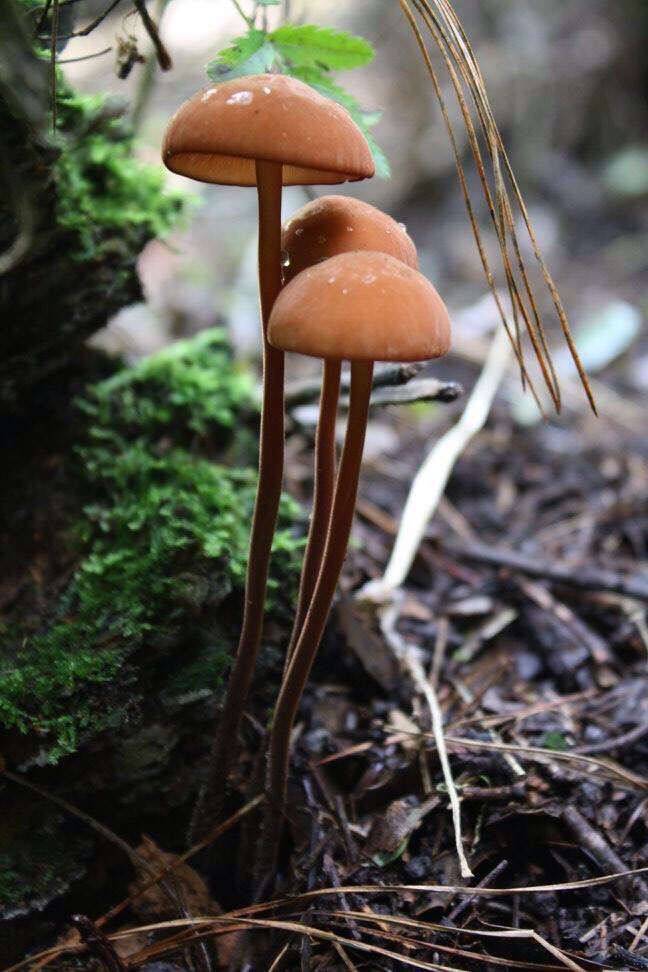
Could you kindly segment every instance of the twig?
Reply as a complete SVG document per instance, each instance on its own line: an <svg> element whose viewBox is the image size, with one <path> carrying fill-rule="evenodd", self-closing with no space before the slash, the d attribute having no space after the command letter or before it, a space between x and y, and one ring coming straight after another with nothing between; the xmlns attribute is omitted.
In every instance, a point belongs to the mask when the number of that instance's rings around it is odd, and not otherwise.
<svg viewBox="0 0 648 972"><path fill-rule="evenodd" d="M461 787L461 793L464 800L476 800L480 801L492 800L499 801L515 797L520 798L524 796L526 792L526 788L524 783L515 783L513 784L489 787L483 787L466 785Z"/></svg>
<svg viewBox="0 0 648 972"><path fill-rule="evenodd" d="M323 856L323 869L327 876L333 886L341 886L341 882L331 855L326 851ZM345 922L353 939L359 940L360 938L356 923L351 917ZM352 910L344 893L340 892L340 901L343 911L348 913Z"/></svg>
<svg viewBox="0 0 648 972"><path fill-rule="evenodd" d="M463 849L460 802L454 782L448 758L443 731L443 719L436 692L426 675L414 649L406 643L396 631L395 626L400 607L391 605L379 611L381 628L388 642L392 647L402 665L410 675L416 687L424 697L430 710L433 737L435 741L450 805L455 839L455 845L462 877L468 878L473 876Z"/></svg>
<svg viewBox="0 0 648 972"><path fill-rule="evenodd" d="M544 585L522 578L516 582L519 589L535 604L544 611L551 615L559 628L564 629L568 640L579 642L585 647L596 664L612 664L612 655L603 638L590 628L566 605L557 600Z"/></svg>
<svg viewBox="0 0 648 972"><path fill-rule="evenodd" d="M390 363L382 365L377 365L372 382L372 390L387 387L405 385L417 376L423 366L419 363ZM300 406L315 402L319 397L321 390L321 378L319 377L303 379L289 383L286 387L285 402L288 411ZM350 376L348 372L344 372L341 377L340 384L340 391L348 393L350 386ZM457 388L456 383L436 379L440 388Z"/></svg>
<svg viewBox="0 0 648 972"><path fill-rule="evenodd" d="M158 61L149 57L145 59L143 70L140 75L136 92L133 101L131 112L131 120L134 132L138 133L141 127L143 117L149 105L154 86ZM155 11L155 16L158 24L160 24L169 0L157 0Z"/></svg>
<svg viewBox="0 0 648 972"><path fill-rule="evenodd" d="M245 22L249 28L254 26L254 18L250 17L246 15L243 9L238 0L231 0L232 3L236 10Z"/></svg>
<svg viewBox="0 0 648 972"><path fill-rule="evenodd" d="M144 0L133 0L135 6L139 14L145 29L154 47L158 63L162 71L167 71L172 68L172 60L166 48L161 39L157 26L151 17L145 5Z"/></svg>
<svg viewBox="0 0 648 972"><path fill-rule="evenodd" d="M59 23L59 0L53 0L52 7L52 19L50 43L51 94L52 132L56 132L57 116L57 99L56 66L56 57L57 39Z"/></svg>
<svg viewBox="0 0 648 972"><path fill-rule="evenodd" d="M435 510L456 461L476 433L481 430L487 418L492 402L510 361L511 351L506 332L500 328L496 332L483 370L466 404L460 419L434 446L420 468L413 482L402 514L400 526L383 578L372 581L361 589L358 596L379 601L389 599L392 593L403 584L408 574L430 518Z"/></svg>
<svg viewBox="0 0 648 972"><path fill-rule="evenodd" d="M618 872L627 870L626 865L610 846L601 834L592 827L573 804L569 804L562 812L562 818L574 835L601 865ZM648 901L648 888L643 880L639 877L623 880L627 890L640 895L644 901Z"/></svg>
<svg viewBox="0 0 648 972"><path fill-rule="evenodd" d="M438 401L445 403L454 401L461 396L463 390L461 385L455 382L447 382L432 378L422 378L411 381L408 385L391 388L380 388L371 393L370 407L406 404L415 402ZM348 403L344 397L341 402L343 406Z"/></svg>
<svg viewBox="0 0 648 972"><path fill-rule="evenodd" d="M76 927L83 942L87 947L90 954L100 961L101 965L109 972L126 972L126 966L121 960L111 943L88 917L77 913L71 919L72 924Z"/></svg>
<svg viewBox="0 0 648 972"><path fill-rule="evenodd" d="M76 57L61 59L57 59L57 64L63 64L76 63L97 58L111 52L113 48L110 46L100 51L94 53Z"/></svg>
<svg viewBox="0 0 648 972"><path fill-rule="evenodd" d="M122 911L138 898L168 875L173 875L173 871L211 843L219 836L233 826L244 816L261 803L264 799L264 795L258 795L221 823L214 826L203 840L193 846L187 851L177 857L149 880L140 886L136 892L113 907L96 922L97 926L102 926Z"/></svg>
<svg viewBox="0 0 648 972"><path fill-rule="evenodd" d="M624 960L628 965L628 969L639 970L648 970L648 959L628 950L616 943L612 944L612 950L615 956Z"/></svg>
<svg viewBox="0 0 648 972"><path fill-rule="evenodd" d="M550 563L518 553L475 542L469 544L447 540L443 540L443 549L459 559L517 570L534 577L543 578L565 585L585 590L606 590L643 601L648 601L648 580L636 574L625 576L618 571L604 568L591 567L586 564L567 565L554 562Z"/></svg>
<svg viewBox="0 0 648 972"><path fill-rule="evenodd" d="M122 0L112 0L108 7L89 24L84 28L66 35L57 35L56 40L68 40L77 37L87 36L106 19ZM56 4L60 0L54 0ZM54 37L54 31L52 31L52 37Z"/></svg>
<svg viewBox="0 0 648 972"><path fill-rule="evenodd" d="M468 687L460 679L454 679L453 683L456 690L466 704L467 703L474 711L475 701L475 697ZM502 753L503 758L515 776L519 777L523 777L527 774L518 761L512 753L506 751ZM502 740L500 736L494 728L488 727L486 730L489 736L494 743L501 744ZM481 715L483 710L478 707L477 712Z"/></svg>
<svg viewBox="0 0 648 972"><path fill-rule="evenodd" d="M357 972L357 968L351 961L346 954L341 944L334 940L333 944L335 949L335 950L342 960L346 968L351 972Z"/></svg>
<svg viewBox="0 0 648 972"><path fill-rule="evenodd" d="M459 902L446 918L441 919L441 924L455 924L457 920L465 911L474 900L476 896L472 895ZM509 862L503 859L499 864L486 875L476 886L478 888L485 888L492 884L508 866Z"/></svg>
<svg viewBox="0 0 648 972"><path fill-rule="evenodd" d="M622 735L602 742L585 746L575 748L574 751L583 754L597 754L610 752L634 743L648 735L648 723L644 723Z"/></svg>
<svg viewBox="0 0 648 972"><path fill-rule="evenodd" d="M42 12L35 29L35 34L39 34L41 30L44 30L45 23L51 7L52 0L46 0L45 4L43 5ZM61 0L59 0L59 7L61 4ZM36 11L40 8L36 8L35 7Z"/></svg>
<svg viewBox="0 0 648 972"><path fill-rule="evenodd" d="M593 773L602 773L612 776L618 785L625 785L641 791L648 790L648 779L614 762L599 760L593 757L579 754L575 752L528 746L520 744L503 743L472 738L446 735L446 743L453 747L490 750L505 753L517 753L523 758L528 758L534 761L552 761L574 763ZM402 728L385 726L385 730L395 736L407 734ZM430 738L432 734L420 731L416 735L422 734Z"/></svg>

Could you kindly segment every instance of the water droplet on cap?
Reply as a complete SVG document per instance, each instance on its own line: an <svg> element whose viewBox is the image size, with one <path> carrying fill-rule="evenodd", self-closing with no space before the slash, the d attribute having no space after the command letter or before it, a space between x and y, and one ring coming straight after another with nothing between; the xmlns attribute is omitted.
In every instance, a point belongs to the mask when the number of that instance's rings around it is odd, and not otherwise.
<svg viewBox="0 0 648 972"><path fill-rule="evenodd" d="M231 105L238 104L245 105L250 104L253 100L253 92L246 90L233 93L226 101L226 105Z"/></svg>
<svg viewBox="0 0 648 972"><path fill-rule="evenodd" d="M326 243L327 241L327 237L323 235L319 235L317 238L317 243L321 245Z"/></svg>
<svg viewBox="0 0 648 972"><path fill-rule="evenodd" d="M303 235L304 231L305 230L301 227L298 227L295 231L295 235L298 236L299 236Z"/></svg>

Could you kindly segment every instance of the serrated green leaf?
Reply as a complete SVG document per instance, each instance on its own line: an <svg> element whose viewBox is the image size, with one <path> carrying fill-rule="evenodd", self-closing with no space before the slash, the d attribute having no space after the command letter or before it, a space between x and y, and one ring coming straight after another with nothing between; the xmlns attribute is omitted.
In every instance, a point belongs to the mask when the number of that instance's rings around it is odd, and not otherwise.
<svg viewBox="0 0 648 972"><path fill-rule="evenodd" d="M311 67L326 70L343 70L365 65L373 59L374 51L371 44L364 38L330 28L309 24L301 25L285 24L269 34L269 38L284 59L288 61L292 67Z"/></svg>
<svg viewBox="0 0 648 972"><path fill-rule="evenodd" d="M269 71L272 67L276 58L276 51L265 32L252 28L245 34L234 38L230 46L220 51L207 65L206 69L208 77L214 82L222 82L238 77Z"/></svg>
<svg viewBox="0 0 648 972"><path fill-rule="evenodd" d="M233 38L229 46L219 51L216 56L210 64L217 62L221 62L229 67L233 67L245 60L258 50L264 43L266 39L265 33L261 30L252 28L244 34Z"/></svg>

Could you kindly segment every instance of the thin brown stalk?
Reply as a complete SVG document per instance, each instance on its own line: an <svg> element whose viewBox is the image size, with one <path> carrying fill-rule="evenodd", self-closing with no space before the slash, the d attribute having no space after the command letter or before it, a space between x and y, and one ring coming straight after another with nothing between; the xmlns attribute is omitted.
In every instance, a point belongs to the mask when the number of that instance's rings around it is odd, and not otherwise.
<svg viewBox="0 0 648 972"><path fill-rule="evenodd" d="M556 287L540 251L530 218L509 160L490 105L483 77L468 38L449 0L398 0L413 33L429 74L451 144L460 185L485 276L517 358L523 381L539 401L524 362L519 323L521 317L544 381L556 409L560 410L560 390L537 301L519 243L507 181L515 204L518 208L534 254L553 304L559 323L592 409L596 411L591 388L574 344L565 312ZM489 266L467 186L459 149L442 91L417 15L430 35L443 60L457 100L484 196L499 245L501 261L508 288L513 321L511 325L495 291L493 275ZM484 142L493 186L492 190L464 89L464 83L470 95Z"/></svg>
<svg viewBox="0 0 648 972"><path fill-rule="evenodd" d="M334 492L336 468L335 451L335 430L341 371L340 360L326 359L323 364L323 376L315 448L315 476L312 515L303 562L296 612L285 662L286 671L300 635L316 584L324 550Z"/></svg>

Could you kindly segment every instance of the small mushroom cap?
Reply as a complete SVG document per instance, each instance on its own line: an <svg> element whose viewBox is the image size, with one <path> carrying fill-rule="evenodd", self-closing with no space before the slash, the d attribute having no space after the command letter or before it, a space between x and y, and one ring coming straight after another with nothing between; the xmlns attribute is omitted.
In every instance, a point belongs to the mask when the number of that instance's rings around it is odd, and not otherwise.
<svg viewBox="0 0 648 972"><path fill-rule="evenodd" d="M416 249L404 226L371 205L355 198L336 195L320 197L308 203L295 212L286 222L282 230L282 250L285 256L284 271L284 281L288 282L301 271L326 259L344 252L366 250L388 253L414 269L418 267Z"/></svg>
<svg viewBox="0 0 648 972"><path fill-rule="evenodd" d="M270 316L268 336L271 344L281 349L323 358L365 361L415 361L439 357L448 351L450 340L450 324L446 307L433 285L420 273L387 254L367 251L340 254L301 272L280 292Z"/></svg>
<svg viewBox="0 0 648 972"><path fill-rule="evenodd" d="M256 185L255 160L279 162L283 164L283 183L287 185L314 184L331 184L371 177L375 168L366 140L345 109L301 81L285 75L262 74L239 78L203 89L181 105L168 125L162 148L162 160L170 170L203 182L244 186Z"/></svg>

